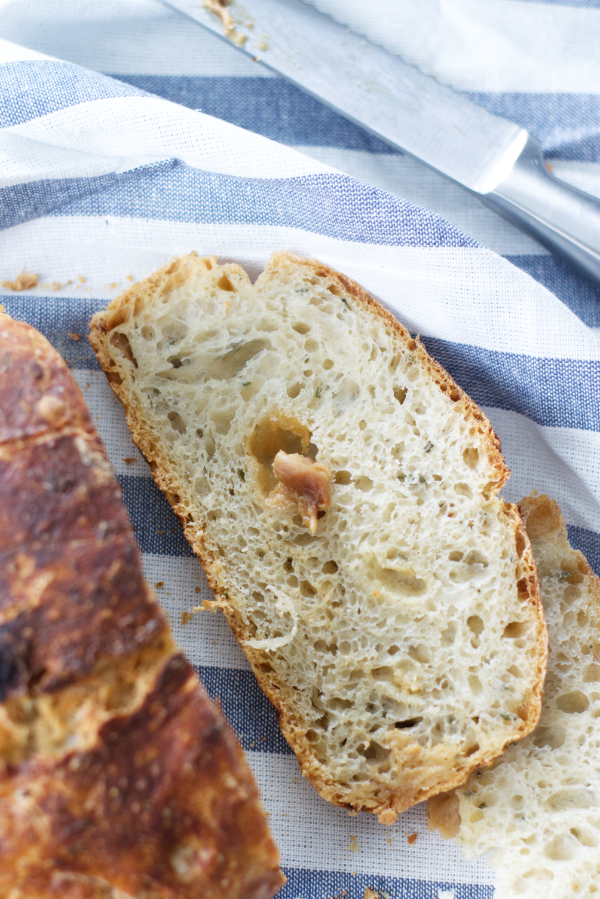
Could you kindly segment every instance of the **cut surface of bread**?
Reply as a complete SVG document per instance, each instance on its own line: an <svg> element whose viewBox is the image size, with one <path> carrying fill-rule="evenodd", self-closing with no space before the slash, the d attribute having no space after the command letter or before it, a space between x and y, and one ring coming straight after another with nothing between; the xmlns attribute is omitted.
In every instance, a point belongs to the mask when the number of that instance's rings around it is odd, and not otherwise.
<svg viewBox="0 0 600 899"><path fill-rule="evenodd" d="M115 478L77 386L60 357L37 331L0 313L0 896L18 899L270 899L284 882L254 782L237 740L173 642L165 620L142 575L140 557Z"/></svg>
<svg viewBox="0 0 600 899"><path fill-rule="evenodd" d="M537 563L549 634L550 651L541 720L533 733L509 750L490 770L477 772L458 792L459 804L448 796L446 808L453 805L459 840L469 858L492 850L490 861L497 872L495 898L536 897L547 899L587 899L600 893L600 637L600 582L581 553L570 547L564 520L557 504L546 496L529 496L521 503Z"/></svg>
<svg viewBox="0 0 600 899"><path fill-rule="evenodd" d="M535 569L519 512L495 497L507 474L497 439L483 414L391 315L355 283L318 262L278 252L253 286L242 267L192 255L182 257L134 287L93 318L91 342L116 394L124 404L134 440L151 463L155 479L172 504L206 570L209 582L264 690L278 710L282 731L300 760L304 774L327 800L352 809L373 811L386 823L419 800L463 781L472 769L492 761L508 743L528 733L537 721L546 654L546 638Z"/></svg>

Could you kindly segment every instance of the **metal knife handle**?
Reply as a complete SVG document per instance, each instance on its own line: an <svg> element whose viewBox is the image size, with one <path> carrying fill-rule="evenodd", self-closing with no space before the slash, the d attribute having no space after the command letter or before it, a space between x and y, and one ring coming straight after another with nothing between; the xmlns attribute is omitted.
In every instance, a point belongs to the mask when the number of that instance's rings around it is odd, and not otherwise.
<svg viewBox="0 0 600 899"><path fill-rule="evenodd" d="M530 136L523 150L514 164L509 174L492 192L477 195L481 201L546 247L600 287L600 201L556 178L548 170L544 162L539 141Z"/></svg>

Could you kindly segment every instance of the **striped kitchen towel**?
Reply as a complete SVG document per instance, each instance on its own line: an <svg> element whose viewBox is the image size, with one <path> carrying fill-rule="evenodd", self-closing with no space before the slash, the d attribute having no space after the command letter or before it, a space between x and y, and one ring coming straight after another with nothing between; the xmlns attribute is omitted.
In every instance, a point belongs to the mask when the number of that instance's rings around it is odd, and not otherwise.
<svg viewBox="0 0 600 899"><path fill-rule="evenodd" d="M366 886L398 899L490 899L494 877L483 861L464 863L457 849L426 830L424 808L416 807L387 829L365 814L354 818L324 803L306 782L221 615L204 613L183 624L181 615L210 595L203 573L127 431L122 412L97 365L86 338L90 316L131 283L177 254L194 250L238 261L256 275L274 248L315 256L355 278L393 311L485 410L499 435L513 475L503 494L514 501L535 487L559 500L573 541L600 572L600 309L597 292L515 231L451 187L239 55L235 49L185 22L153 0L108 0L98 5L76 0L25 0L0 5L0 279L11 283L21 270L38 273L38 286L19 293L2 287L0 299L9 313L38 327L66 358L80 384L119 477L144 558L147 576L154 583L180 642L211 692L219 697L251 760L289 878L281 899L363 899ZM554 78L560 34L580 41L580 56L600 32L600 5L582 0L569 6L520 0L492 0L479 13L474 1L430 5L442 24L427 32L416 14L399 28L376 30L392 8L418 6L372 0L370 18L360 19L362 3L319 0L322 8L345 13L349 24L441 75L494 109L519 119L544 139L556 169L593 191L600 137L592 62L590 81L573 65L561 83ZM465 56L479 46L470 23L459 42L456 28L469 14L490 46L469 71ZM556 21L553 70L535 36L535 23ZM521 64L505 28L509 12L523 46ZM414 201L445 212L462 230ZM399 48L407 24L413 27L413 41ZM456 47L446 35L453 24Z"/></svg>

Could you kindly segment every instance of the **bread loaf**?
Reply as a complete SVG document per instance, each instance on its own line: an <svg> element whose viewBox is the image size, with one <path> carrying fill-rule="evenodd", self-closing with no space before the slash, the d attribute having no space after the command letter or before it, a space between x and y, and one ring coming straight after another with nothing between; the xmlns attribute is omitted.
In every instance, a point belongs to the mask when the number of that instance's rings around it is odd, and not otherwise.
<svg viewBox="0 0 600 899"><path fill-rule="evenodd" d="M509 749L490 771L478 771L454 796L444 798L442 827L447 836L455 833L468 858L491 851L490 861L496 871L495 899L570 899L591 897L600 892L600 729L600 582L581 553L570 548L565 523L557 504L546 496L529 496L521 502L538 569L549 634L550 649L542 715L535 732ZM439 801L433 809L432 825L438 824Z"/></svg>
<svg viewBox="0 0 600 899"><path fill-rule="evenodd" d="M350 809L376 812L384 824L421 799L462 782L471 770L490 763L507 745L528 733L537 722L546 655L546 636L533 558L519 512L495 496L508 474L497 439L483 413L388 312L355 283L318 262L278 252L254 285L239 265L218 265L215 257L184 256L133 287L93 318L91 341L114 390L124 404L133 438L150 462L156 480L183 523L187 538L203 563L218 606L223 609L264 690L278 710L283 733L298 756L304 774L326 799Z"/></svg>
<svg viewBox="0 0 600 899"><path fill-rule="evenodd" d="M142 576L140 555L121 500L120 491L80 393L61 358L35 329L0 314L0 896L12 899L250 899L271 899L283 881L254 782L237 740L173 642L165 620Z"/></svg>

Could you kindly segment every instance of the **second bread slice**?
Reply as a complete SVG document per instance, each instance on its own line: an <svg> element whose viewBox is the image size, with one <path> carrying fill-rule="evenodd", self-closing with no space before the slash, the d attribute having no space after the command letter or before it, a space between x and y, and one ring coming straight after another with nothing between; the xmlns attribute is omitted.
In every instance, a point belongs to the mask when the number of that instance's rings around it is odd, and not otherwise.
<svg viewBox="0 0 600 899"><path fill-rule="evenodd" d="M191 255L178 259L131 289L94 318L91 339L103 369L125 407L134 439L153 466L154 476L172 504L206 570L209 582L262 686L278 710L281 726L307 777L326 799L352 809L376 812L385 824L417 801L461 783L472 769L491 763L507 745L528 733L537 722L547 649L545 628L531 549L518 510L495 497L508 474L492 427L478 408L397 321L355 283L318 262L276 253L254 287L242 268Z"/></svg>

